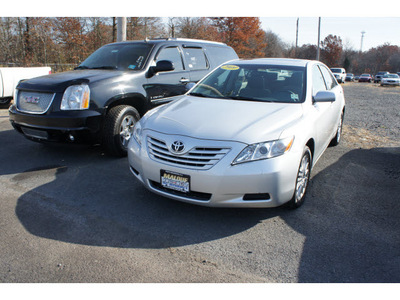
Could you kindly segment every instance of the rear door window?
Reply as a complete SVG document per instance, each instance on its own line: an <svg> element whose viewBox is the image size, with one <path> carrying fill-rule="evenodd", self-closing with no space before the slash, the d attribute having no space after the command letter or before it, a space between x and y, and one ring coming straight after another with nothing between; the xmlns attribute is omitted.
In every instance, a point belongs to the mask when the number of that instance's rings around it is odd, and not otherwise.
<svg viewBox="0 0 400 300"><path fill-rule="evenodd" d="M189 69L190 70L201 70L208 69L208 62L205 55L204 50L199 47L194 48L186 47L184 48L183 49L184 53L186 62Z"/></svg>

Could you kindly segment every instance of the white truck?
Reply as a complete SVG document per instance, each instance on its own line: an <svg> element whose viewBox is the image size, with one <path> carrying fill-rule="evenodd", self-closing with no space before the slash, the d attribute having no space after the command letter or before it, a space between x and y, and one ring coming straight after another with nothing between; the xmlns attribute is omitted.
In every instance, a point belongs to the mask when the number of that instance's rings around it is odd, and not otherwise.
<svg viewBox="0 0 400 300"><path fill-rule="evenodd" d="M15 88L19 81L36 77L51 74L51 67L5 67L0 69L0 106L4 106L9 104L13 98Z"/></svg>
<svg viewBox="0 0 400 300"><path fill-rule="evenodd" d="M336 79L339 83L344 83L347 75L346 72L347 71L343 68L332 68L329 70L331 70Z"/></svg>

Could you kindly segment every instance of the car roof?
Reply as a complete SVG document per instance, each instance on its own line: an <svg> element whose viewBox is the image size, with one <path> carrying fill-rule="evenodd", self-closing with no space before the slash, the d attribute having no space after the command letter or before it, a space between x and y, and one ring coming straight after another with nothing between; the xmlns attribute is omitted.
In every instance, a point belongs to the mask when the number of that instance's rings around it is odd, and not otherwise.
<svg viewBox="0 0 400 300"><path fill-rule="evenodd" d="M227 64L233 64L231 63L242 64L251 64L256 65L260 64L271 65L282 65L293 66L306 67L307 64L311 62L316 62L318 61L304 60L300 59L280 58L257 58L253 59L241 59L233 61L227 62Z"/></svg>

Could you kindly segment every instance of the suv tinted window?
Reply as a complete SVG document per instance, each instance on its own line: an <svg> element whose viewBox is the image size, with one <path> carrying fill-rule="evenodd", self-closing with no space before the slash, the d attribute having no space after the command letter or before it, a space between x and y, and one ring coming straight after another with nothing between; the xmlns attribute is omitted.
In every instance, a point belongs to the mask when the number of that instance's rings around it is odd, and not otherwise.
<svg viewBox="0 0 400 300"><path fill-rule="evenodd" d="M174 71L181 71L185 68L183 68L182 57L178 47L166 47L161 50L157 57L156 61L165 60L173 61L172 62L175 68Z"/></svg>
<svg viewBox="0 0 400 300"><path fill-rule="evenodd" d="M327 88L329 90L333 88L337 85L336 81L334 80L331 74L326 67L322 66L319 66L322 72L323 76L324 77Z"/></svg>
<svg viewBox="0 0 400 300"><path fill-rule="evenodd" d="M202 48L184 48L185 57L188 64L189 69L192 70L200 70L207 69L208 67L207 61L204 52Z"/></svg>
<svg viewBox="0 0 400 300"><path fill-rule="evenodd" d="M79 67L81 69L117 69L128 70L126 69L135 70L142 69L152 47L152 45L147 44L143 43L139 43L131 44L127 43L125 44L113 44L101 47L87 58Z"/></svg>

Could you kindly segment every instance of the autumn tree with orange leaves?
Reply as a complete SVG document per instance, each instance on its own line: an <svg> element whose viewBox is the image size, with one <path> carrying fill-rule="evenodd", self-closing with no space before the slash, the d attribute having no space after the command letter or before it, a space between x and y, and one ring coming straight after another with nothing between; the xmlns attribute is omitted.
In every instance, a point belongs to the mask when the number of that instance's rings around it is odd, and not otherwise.
<svg viewBox="0 0 400 300"><path fill-rule="evenodd" d="M264 42L265 34L261 27L261 20L257 17L214 17L211 18L213 25L217 28L223 42L232 47L237 53L240 58L250 58L263 57L265 56L264 51L267 44Z"/></svg>

